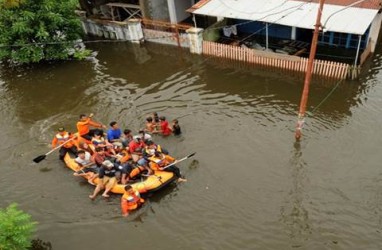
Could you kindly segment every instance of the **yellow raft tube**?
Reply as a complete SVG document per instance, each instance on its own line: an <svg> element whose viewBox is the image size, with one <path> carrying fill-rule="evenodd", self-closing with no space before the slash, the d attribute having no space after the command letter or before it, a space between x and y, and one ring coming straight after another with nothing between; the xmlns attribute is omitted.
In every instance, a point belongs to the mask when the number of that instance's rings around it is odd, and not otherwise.
<svg viewBox="0 0 382 250"><path fill-rule="evenodd" d="M154 174L147 177L145 180L137 182L133 184L129 184L140 193L153 192L162 188L176 179L176 178L172 172L160 171L154 171ZM80 166L75 162L75 158L68 153L65 156L64 160L68 168L69 168L76 172L80 170ZM124 191L125 184L116 184L111 190L112 193L123 194L125 190ZM94 178L94 184L98 184L99 180L98 178Z"/></svg>

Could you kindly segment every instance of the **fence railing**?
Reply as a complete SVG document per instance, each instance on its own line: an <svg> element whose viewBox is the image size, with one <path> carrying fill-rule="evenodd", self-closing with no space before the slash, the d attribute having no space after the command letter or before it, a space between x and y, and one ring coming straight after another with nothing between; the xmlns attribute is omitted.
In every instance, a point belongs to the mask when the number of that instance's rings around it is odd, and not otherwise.
<svg viewBox="0 0 382 250"><path fill-rule="evenodd" d="M203 41L203 54L251 63L255 65L260 65L270 67L274 67L292 71L305 72L308 64L308 59L296 56L274 53L257 50L212 42L207 41ZM344 79L348 76L350 69L350 64L329 61L321 60L315 60L314 65L313 74L338 79Z"/></svg>
<svg viewBox="0 0 382 250"><path fill-rule="evenodd" d="M146 19L141 19L145 34L145 39L150 40L156 37L164 41L161 43L167 43L166 39L171 45L174 40L179 47L189 47L187 38L185 32L188 29L192 27L192 26L184 24L175 24L163 21L154 20ZM163 39L161 39L162 35Z"/></svg>

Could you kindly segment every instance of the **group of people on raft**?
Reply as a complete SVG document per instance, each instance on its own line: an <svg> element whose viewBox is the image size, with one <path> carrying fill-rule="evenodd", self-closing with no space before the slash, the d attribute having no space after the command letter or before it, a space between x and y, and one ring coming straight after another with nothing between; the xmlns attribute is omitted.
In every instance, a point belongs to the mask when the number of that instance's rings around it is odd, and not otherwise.
<svg viewBox="0 0 382 250"><path fill-rule="evenodd" d="M62 145L59 152L59 157L62 161L68 151L76 156L75 161L80 167L80 170L74 173L75 176L82 176L88 179L88 182L95 185L94 180L98 177L98 182L93 192L89 197L92 201L104 188L103 197L109 197L109 191L118 183L126 185L124 194L121 199L121 207L123 216L127 216L130 210L134 210L144 202L139 193L129 183L143 173L150 175L157 170L173 172L179 182L187 181L181 174L179 168L172 164L177 162L174 158L168 155L168 152L152 140L152 134L159 134L165 136L181 134L181 129L177 120L173 120L171 126L164 116L159 117L157 113L153 113L153 115L146 118L146 122L145 129L140 129L137 135L133 135L131 129L126 129L122 132L116 121L112 121L109 128L102 124L92 120L93 114L87 115L81 114L79 120L76 125L79 133L73 134L67 131L62 127L58 129L58 132L52 140L52 148ZM107 129L106 134L102 129Z"/></svg>

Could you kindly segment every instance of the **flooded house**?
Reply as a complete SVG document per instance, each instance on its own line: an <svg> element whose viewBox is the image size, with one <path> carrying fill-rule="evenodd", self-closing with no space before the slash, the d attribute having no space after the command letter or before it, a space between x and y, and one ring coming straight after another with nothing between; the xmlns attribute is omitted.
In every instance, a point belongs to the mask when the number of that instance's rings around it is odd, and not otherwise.
<svg viewBox="0 0 382 250"><path fill-rule="evenodd" d="M102 0L93 0L81 5L83 10L83 25L86 33L101 36L107 38L140 42L144 40L189 48L191 53L195 53L247 63L256 66L274 67L292 71L305 72L307 66L310 48L319 1L297 0L203 0L199 1L185 0L136 0L113 2ZM357 77L366 59L374 52L379 36L381 24L381 0L326 0L324 6L321 22L321 31L319 36L318 47L313 73L322 76L341 79Z"/></svg>

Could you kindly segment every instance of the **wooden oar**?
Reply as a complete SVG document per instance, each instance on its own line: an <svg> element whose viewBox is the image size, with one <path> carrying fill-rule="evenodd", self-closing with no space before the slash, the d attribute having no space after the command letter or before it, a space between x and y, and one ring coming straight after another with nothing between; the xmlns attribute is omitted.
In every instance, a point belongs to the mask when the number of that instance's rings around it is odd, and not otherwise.
<svg viewBox="0 0 382 250"><path fill-rule="evenodd" d="M174 162L162 168L163 170L176 164L189 158L195 155L197 153L195 152L191 154L186 156L187 157L180 158L182 159L177 160Z"/></svg>
<svg viewBox="0 0 382 250"><path fill-rule="evenodd" d="M54 148L45 154L43 155L41 155L33 159L34 162L37 163L38 163L45 159L46 157L47 156L56 150L60 148L66 144L67 143L77 138L75 137L72 138L66 141L62 144Z"/></svg>

